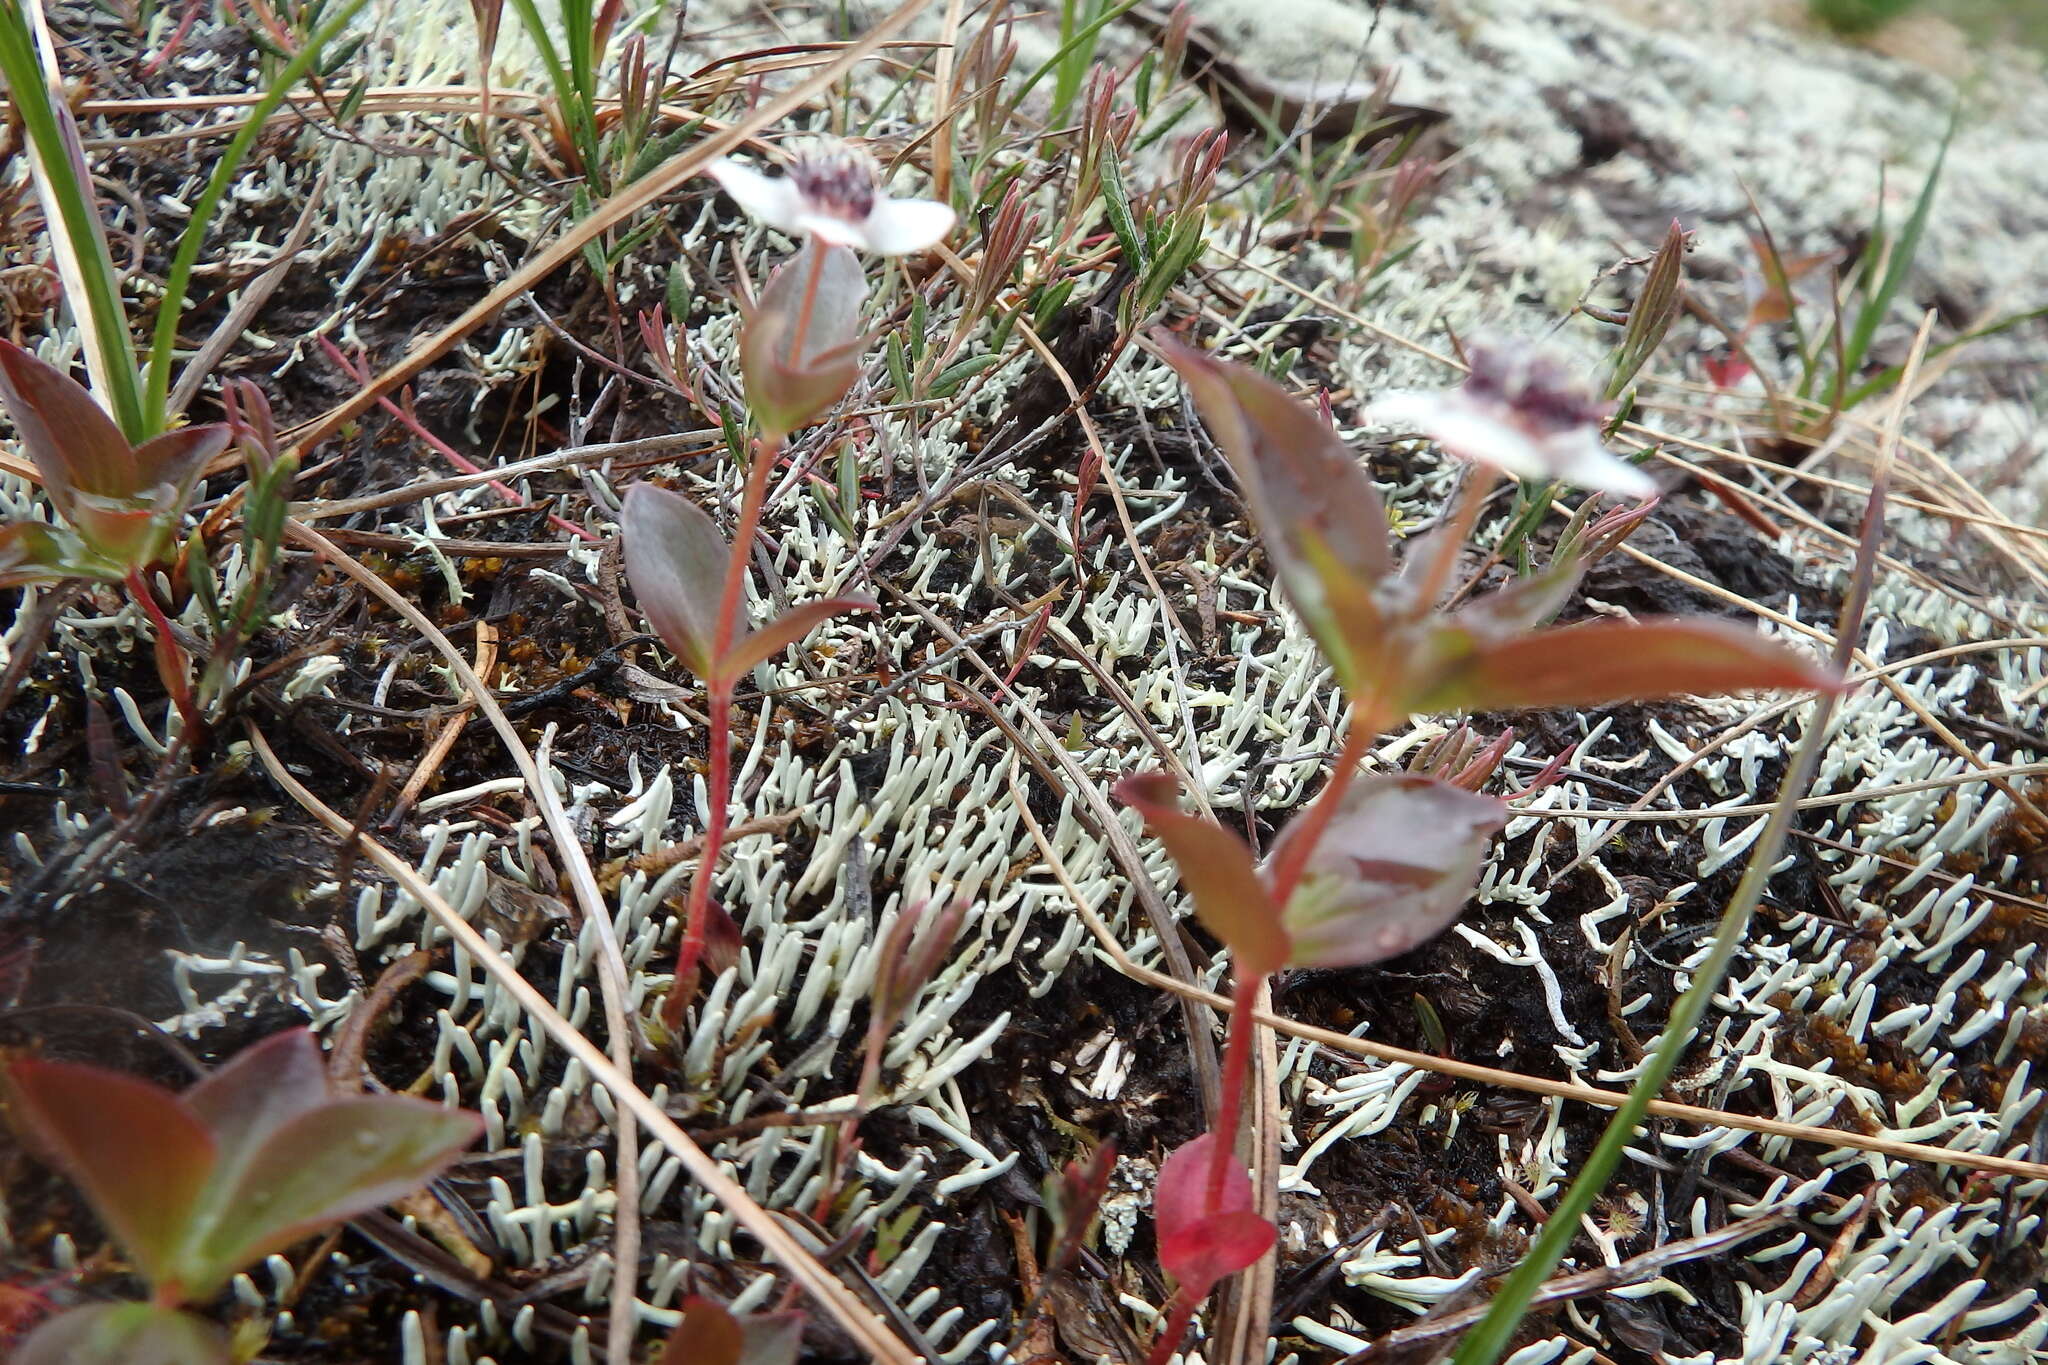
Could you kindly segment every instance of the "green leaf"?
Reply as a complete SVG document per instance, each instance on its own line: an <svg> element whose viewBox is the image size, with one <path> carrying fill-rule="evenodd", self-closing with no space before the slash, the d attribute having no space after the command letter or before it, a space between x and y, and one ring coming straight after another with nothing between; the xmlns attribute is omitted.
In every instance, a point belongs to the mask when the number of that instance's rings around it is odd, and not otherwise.
<svg viewBox="0 0 2048 1365"><path fill-rule="evenodd" d="M1393 570L1385 507L1370 479L1334 432L1280 385L1253 370L1168 343L1164 349L1243 486L1253 519L1291 601L1348 688L1361 686L1389 645L1373 602L1373 591Z"/></svg>
<svg viewBox="0 0 2048 1365"><path fill-rule="evenodd" d="M1801 654L1735 625L1711 620L1656 619L1633 623L1607 619L1583 622L1498 641L1483 641L1458 624L1440 626L1430 640L1435 666L1415 701L1416 710L1502 710L1597 706L1621 701L1711 695L1756 690L1818 690L1834 687L1834 678Z"/></svg>
<svg viewBox="0 0 2048 1365"><path fill-rule="evenodd" d="M1354 778L1303 866L1303 876L1281 917L1291 945L1290 963L1306 967L1342 967L1378 962L1403 954L1446 929L1460 914L1477 882L1489 844L1506 822L1504 803L1425 776L1374 776ZM1280 861L1290 836L1303 826L1291 825L1275 846L1273 858Z"/></svg>
<svg viewBox="0 0 2048 1365"><path fill-rule="evenodd" d="M1834 378L1834 402L1839 406L1848 381L1861 369L1879 327L1890 314L1895 300L1911 270L1933 206L1949 147L1958 127L1960 109L1951 118L1927 178L1920 191L1905 228L1888 253L1884 275L1858 311L1852 329L1844 347L1840 372Z"/></svg>
<svg viewBox="0 0 2048 1365"><path fill-rule="evenodd" d="M1106 215L1121 247L1126 262L1141 278L1149 271L1151 258L1134 218L1127 188L1122 177L1119 160L1114 148L1104 145L1098 158Z"/></svg>
<svg viewBox="0 0 2048 1365"><path fill-rule="evenodd" d="M479 1116L422 1099L391 1094L328 1100L269 1131L228 1180L208 1191L209 1218L204 1233L187 1248L185 1268L194 1292L216 1290L238 1269L319 1229L372 1210L401 1197L430 1180L483 1131Z"/></svg>
<svg viewBox="0 0 2048 1365"><path fill-rule="evenodd" d="M220 1327L183 1312L144 1303L95 1304L66 1312L42 1324L7 1357L12 1365L227 1365L233 1359L228 1336Z"/></svg>
<svg viewBox="0 0 2048 1365"><path fill-rule="evenodd" d="M722 678L737 679L760 663L800 640L818 625L834 616L851 612L874 610L876 604L869 598L847 597L822 600L794 607L736 643L716 664L716 671Z"/></svg>
<svg viewBox="0 0 2048 1365"><path fill-rule="evenodd" d="M216 1158L216 1142L205 1126L164 1087L106 1069L80 1064L24 1059L7 1068L5 1090L8 1123L37 1154L75 1181L144 1277L160 1290L170 1285L183 1292L202 1291L207 1287L178 1284L179 1252Z"/></svg>
<svg viewBox="0 0 2048 1365"><path fill-rule="evenodd" d="M713 646L730 549L710 517L683 495L643 481L628 489L621 517L626 575L651 626L682 664L703 680L714 674Z"/></svg>

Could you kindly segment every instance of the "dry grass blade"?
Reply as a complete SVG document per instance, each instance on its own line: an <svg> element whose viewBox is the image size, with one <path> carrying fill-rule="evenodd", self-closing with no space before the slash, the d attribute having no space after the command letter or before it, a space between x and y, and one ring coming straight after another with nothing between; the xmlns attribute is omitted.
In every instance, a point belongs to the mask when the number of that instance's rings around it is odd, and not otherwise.
<svg viewBox="0 0 2048 1365"><path fill-rule="evenodd" d="M1701 1236L1672 1242L1615 1265L1558 1277L1546 1282L1529 1301L1532 1309L1642 1283L1683 1262L1724 1254L1741 1243L1787 1223L1788 1215L1774 1213L1748 1218ZM1362 1365L1431 1341L1454 1337L1480 1320L1487 1309L1482 1305L1429 1317L1409 1327L1397 1329L1374 1341L1370 1346L1345 1358L1339 1365Z"/></svg>
<svg viewBox="0 0 2048 1365"><path fill-rule="evenodd" d="M441 653L452 671L496 731L540 809L585 921L595 926L600 948L600 992L606 1016L607 1044L614 1067L629 1077L636 1032L627 1016L628 977L607 909L581 841L566 817L550 781L518 735L493 693L450 641L416 606L331 542L300 523L287 520L286 537L319 554L404 619ZM634 1304L638 1259L638 1140L631 1118L622 1112L615 1129L618 1202L615 1218L615 1280L608 1346L613 1365L626 1365L637 1320ZM459 732L459 722L451 720L444 736Z"/></svg>
<svg viewBox="0 0 2048 1365"><path fill-rule="evenodd" d="M620 1109L629 1112L678 1159L690 1177L707 1190L838 1323L862 1351L893 1365L915 1365L915 1358L783 1226L730 1177L600 1049L556 1012L551 1002L451 906L411 865L366 833L354 830L349 820L325 804L293 776L262 735L253 725L247 732L260 762L282 789L338 837L355 840L361 851L418 900L461 948L603 1086L610 1092Z"/></svg>

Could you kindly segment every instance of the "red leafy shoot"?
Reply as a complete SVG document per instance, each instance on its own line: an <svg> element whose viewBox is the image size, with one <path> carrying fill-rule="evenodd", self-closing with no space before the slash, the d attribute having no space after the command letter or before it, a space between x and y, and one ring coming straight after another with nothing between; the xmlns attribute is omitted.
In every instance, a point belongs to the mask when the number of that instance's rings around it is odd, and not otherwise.
<svg viewBox="0 0 2048 1365"><path fill-rule="evenodd" d="M1219 1281L1253 1265L1272 1247L1278 1234L1274 1225L1256 1212L1252 1180L1230 1149L1230 1139L1214 1130L1183 1145L1168 1157L1159 1170L1154 1206L1159 1262L1177 1281L1166 1319L1147 1364L1164 1365L1181 1343L1193 1313Z"/></svg>
<svg viewBox="0 0 2048 1365"><path fill-rule="evenodd" d="M684 1007L693 996L713 917L710 907L711 876L724 842L729 803L732 700L740 678L833 615L873 608L872 600L853 596L799 605L752 632L741 630L747 568L745 555L754 538L776 449L774 441L764 441L755 451L745 487L737 536L729 545L706 514L685 496L643 481L627 490L621 521L627 577L652 627L681 663L704 682L707 695L710 809L703 845L691 885L673 985L662 1010L662 1022L672 1035L680 1029Z"/></svg>
<svg viewBox="0 0 2048 1365"><path fill-rule="evenodd" d="M31 1150L72 1177L152 1289L152 1303L82 1321L69 1314L41 1327L16 1359L118 1359L91 1351L120 1348L139 1332L176 1362L225 1359L202 1351L215 1330L175 1315L177 1306L214 1296L238 1269L325 1227L382 1206L416 1189L448 1165L482 1130L477 1116L401 1095L343 1096L331 1089L318 1043L302 1028L279 1034L246 1050L182 1094L124 1074L87 1064L26 1060L8 1066L3 1084L8 1122Z"/></svg>
<svg viewBox="0 0 2048 1365"><path fill-rule="evenodd" d="M23 452L35 467L47 496L66 527L9 528L0 542L0 587L81 577L119 584L166 557L205 463L228 444L229 428L219 424L179 429L133 446L83 385L11 342L0 340L0 402L13 422Z"/></svg>
<svg viewBox="0 0 2048 1365"><path fill-rule="evenodd" d="M1667 617L1635 623L1604 621L1538 630L1568 598L1585 564L1614 548L1648 510L1634 509L1569 527L1558 558L1546 572L1449 613L1438 610L1438 589L1447 583L1476 503L1447 519L1452 534L1428 538L1418 562L1396 577L1382 506L1370 479L1313 411L1256 371L1177 347L1169 354L1242 484L1260 536L1291 601L1350 693L1372 700L1372 720L1383 724L1417 712L1516 710L1770 689L1813 690L1832 686L1832 675L1802 653L1719 622ZM1558 400L1545 407L1545 441L1565 443L1590 462L1598 442L1598 413Z"/></svg>

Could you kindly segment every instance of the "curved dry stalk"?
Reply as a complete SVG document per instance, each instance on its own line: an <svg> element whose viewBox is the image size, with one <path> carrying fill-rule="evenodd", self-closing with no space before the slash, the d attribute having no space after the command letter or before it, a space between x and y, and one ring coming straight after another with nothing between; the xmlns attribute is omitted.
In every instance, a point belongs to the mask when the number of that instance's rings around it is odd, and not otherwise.
<svg viewBox="0 0 2048 1365"><path fill-rule="evenodd" d="M314 551L402 617L436 648L498 735L538 805L586 921L593 923L600 946L600 994L606 1018L607 1044L613 1065L629 1076L636 1032L627 1016L628 978L610 916L582 843L570 825L553 788L489 688L447 637L415 606L343 550L299 522L287 518L284 534L296 543ZM614 1128L617 1202L614 1218L614 1285L607 1348L612 1365L627 1365L637 1321L636 1309L639 1231L639 1166L637 1137L630 1114L622 1110ZM543 745L543 763L553 729Z"/></svg>
<svg viewBox="0 0 2048 1365"><path fill-rule="evenodd" d="M253 724L246 731L259 760L281 788L338 837L349 840L427 909L437 923L570 1054L582 1062L591 1077L608 1090L621 1111L630 1111L662 1145L675 1155L694 1181L710 1192L791 1276L826 1309L862 1350L891 1365L919 1365L914 1357L768 1211L758 1204L600 1049L558 1014L550 1001L450 905L410 864L323 802L292 775Z"/></svg>
<svg viewBox="0 0 2048 1365"><path fill-rule="evenodd" d="M1635 813L1646 811L1649 805L1706 758L1748 733L1804 704L1802 698L1771 703L1754 711L1741 721L1716 735L1657 779L1646 792L1623 811L1602 813L1606 818L1635 817ZM1886 663L1875 669L1849 675L1843 685L1851 688L1882 673L1893 673L1967 654L2017 648L2048 648L2048 637L2021 637L2002 640L1965 642ZM1597 847L1579 855L1561 869L1547 876L1546 885L1559 881L1578 870L1598 852ZM1566 817L1573 813L1522 811L1531 815L1543 814ZM1860 797L1900 793L1881 791L1856 793ZM1670 812L1671 817L1690 816L1694 812ZM1808 798L1808 802L1826 801L1830 798Z"/></svg>
<svg viewBox="0 0 2048 1365"><path fill-rule="evenodd" d="M1966 1168L2029 1180L2048 1179L2048 1164L1967 1152L1668 1101L1651 1100L1649 1113L1706 1127L1725 1127L1833 1147L1866 1151L1903 1160ZM1614 1109L1626 1102L1626 1093L1503 1070L1368 1041L1257 1010L1256 1022L1281 1033L1364 1058L1401 1064L1465 1080ZM1128 977L1225 1013L1232 1007L1226 997L1185 984L1132 960L1095 907L1086 900L1028 807L1019 802L1020 816L1039 848L1041 859L1066 891L1093 938L1118 971Z"/></svg>

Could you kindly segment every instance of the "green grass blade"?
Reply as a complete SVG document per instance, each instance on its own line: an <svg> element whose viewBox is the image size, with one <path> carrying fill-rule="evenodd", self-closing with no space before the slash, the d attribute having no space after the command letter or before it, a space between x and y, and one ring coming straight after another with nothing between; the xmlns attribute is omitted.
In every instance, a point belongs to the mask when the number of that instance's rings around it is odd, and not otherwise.
<svg viewBox="0 0 2048 1365"><path fill-rule="evenodd" d="M1858 312L1845 342L1840 367L1833 384L1833 402L1838 408L1851 378L1861 369L1880 325L1888 316L1913 264L1931 212L1948 151L1958 126L1959 112L1952 115L1925 183L1921 189L1907 223L1889 251L1883 275Z"/></svg>
<svg viewBox="0 0 2048 1365"><path fill-rule="evenodd" d="M215 164L213 172L195 203L168 273L153 332L148 361L146 408L150 435L163 430L175 415L167 410L171 368L176 347L177 333L193 270L219 205L249 150L263 132L272 114L318 59L321 50L351 22L368 0L349 0L309 38L247 115L246 121Z"/></svg>
<svg viewBox="0 0 2048 1365"><path fill-rule="evenodd" d="M155 433L146 421L134 353L119 284L84 161L82 145L68 109L49 87L27 13L19 0L0 0L0 75L27 133L32 170L52 231L52 244L88 355L87 364L100 398L131 442Z"/></svg>

